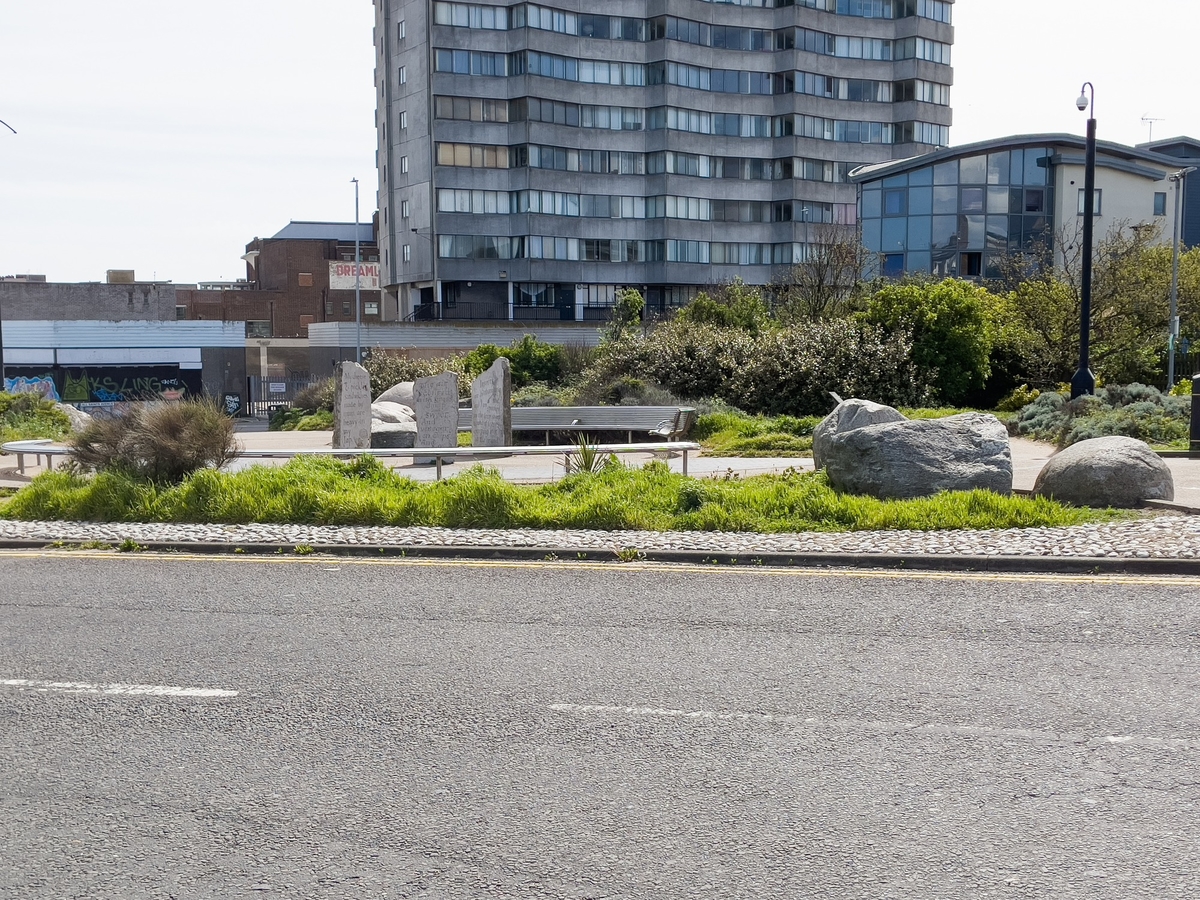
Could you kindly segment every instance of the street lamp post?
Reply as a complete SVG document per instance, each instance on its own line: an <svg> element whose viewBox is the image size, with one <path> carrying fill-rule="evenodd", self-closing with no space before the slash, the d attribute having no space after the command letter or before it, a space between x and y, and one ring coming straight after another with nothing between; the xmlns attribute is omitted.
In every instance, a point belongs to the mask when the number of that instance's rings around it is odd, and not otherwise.
<svg viewBox="0 0 1200 900"><path fill-rule="evenodd" d="M0 307L0 392L3 392L6 386L5 377L3 334L3 314L2 307ZM12 126L0 119L0 125L3 125L15 135L17 132Z"/></svg>
<svg viewBox="0 0 1200 900"><path fill-rule="evenodd" d="M351 178L355 192L355 299L356 321L356 353L355 362L361 365L363 357L361 342L362 315L361 296L361 254L359 228L359 182L358 178Z"/></svg>
<svg viewBox="0 0 1200 900"><path fill-rule="evenodd" d="M1080 320L1080 345L1079 366L1071 381L1071 399L1095 392L1095 379L1089 367L1092 272L1092 254L1096 142L1096 120L1094 114L1094 85L1085 81L1075 105L1081 111L1088 111L1085 164L1082 279L1082 290Z"/></svg>
<svg viewBox="0 0 1200 900"><path fill-rule="evenodd" d="M1172 277L1170 295L1168 350L1168 367L1167 390L1169 393L1175 384L1175 349L1179 334L1179 319L1177 313L1178 281L1180 246L1180 221L1182 214L1182 197L1186 176L1190 173L1196 171L1198 167L1186 167L1168 176L1169 181L1174 184L1175 194L1175 207L1173 229Z"/></svg>

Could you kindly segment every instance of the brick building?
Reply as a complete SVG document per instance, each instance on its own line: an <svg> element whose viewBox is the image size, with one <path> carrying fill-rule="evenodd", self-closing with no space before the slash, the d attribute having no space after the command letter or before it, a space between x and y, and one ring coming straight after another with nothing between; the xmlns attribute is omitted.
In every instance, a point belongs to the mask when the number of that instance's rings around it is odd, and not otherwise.
<svg viewBox="0 0 1200 900"><path fill-rule="evenodd" d="M247 338L306 338L309 325L318 322L355 322L354 264L356 227L353 223L293 222L269 239L256 238L246 246L247 279L241 282L200 284L194 289L177 289L178 318L247 321ZM379 253L372 224L357 225L362 264L361 289L364 323L383 322L378 277Z"/></svg>

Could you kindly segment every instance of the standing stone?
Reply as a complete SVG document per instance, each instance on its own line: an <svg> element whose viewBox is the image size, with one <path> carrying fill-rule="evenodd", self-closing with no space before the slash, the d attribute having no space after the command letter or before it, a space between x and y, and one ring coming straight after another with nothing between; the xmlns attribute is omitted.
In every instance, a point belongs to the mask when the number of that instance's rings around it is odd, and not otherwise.
<svg viewBox="0 0 1200 900"><path fill-rule="evenodd" d="M414 383L413 400L417 424L416 447L452 448L457 446L458 432L458 375L452 371L437 375L418 378Z"/></svg>
<svg viewBox="0 0 1200 900"><path fill-rule="evenodd" d="M511 371L509 359L501 357L472 383L472 444L477 447L512 446L511 407Z"/></svg>
<svg viewBox="0 0 1200 900"><path fill-rule="evenodd" d="M334 405L333 447L337 449L368 449L371 444L371 395L369 373L360 365L353 362L342 362L337 366Z"/></svg>

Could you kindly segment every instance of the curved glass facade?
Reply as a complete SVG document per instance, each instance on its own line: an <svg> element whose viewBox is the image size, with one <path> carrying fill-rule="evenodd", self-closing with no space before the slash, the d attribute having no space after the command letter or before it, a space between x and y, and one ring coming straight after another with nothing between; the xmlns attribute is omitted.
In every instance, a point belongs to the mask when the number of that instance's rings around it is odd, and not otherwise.
<svg viewBox="0 0 1200 900"><path fill-rule="evenodd" d="M402 302L444 303L450 283L460 311L479 293L493 316L498 296L551 297L560 312L571 294L582 298L580 320L591 302L608 303L617 285L646 287L651 305L690 293L673 289L741 277L751 284L769 281L776 267L803 259L819 228L856 223L857 191L845 176L855 166L918 154L948 143L952 4L941 0L662 0L653 4L622 4L619 16L588 10L580 3L478 3L376 0L376 85L379 101L380 238L386 281Z"/></svg>

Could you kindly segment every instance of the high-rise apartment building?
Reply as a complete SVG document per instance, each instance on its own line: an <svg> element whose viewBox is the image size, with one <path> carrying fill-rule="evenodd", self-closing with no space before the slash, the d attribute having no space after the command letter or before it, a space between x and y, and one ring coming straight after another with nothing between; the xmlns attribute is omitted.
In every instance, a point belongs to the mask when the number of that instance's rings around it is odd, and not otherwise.
<svg viewBox="0 0 1200 900"><path fill-rule="evenodd" d="M401 318L602 320L621 286L640 287L653 310L683 303L699 286L738 279L766 284L780 268L799 262L823 225L855 224L856 189L846 176L856 166L916 155L949 143L953 0L639 0L510 2L376 1L376 82L378 106L379 240L387 289Z"/></svg>

